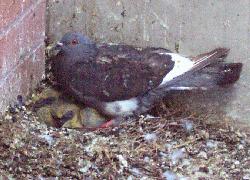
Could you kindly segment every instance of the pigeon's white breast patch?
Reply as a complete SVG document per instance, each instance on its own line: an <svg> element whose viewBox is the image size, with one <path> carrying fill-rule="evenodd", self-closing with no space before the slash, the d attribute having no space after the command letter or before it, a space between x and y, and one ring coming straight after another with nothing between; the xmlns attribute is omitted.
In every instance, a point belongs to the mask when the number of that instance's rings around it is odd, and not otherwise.
<svg viewBox="0 0 250 180"><path fill-rule="evenodd" d="M138 100L135 98L130 98L132 99L117 101L109 102L105 103L105 111L109 114L116 116L128 115L132 115L135 110L137 110L138 106Z"/></svg>
<svg viewBox="0 0 250 180"><path fill-rule="evenodd" d="M194 62L190 59L182 56L178 54L172 53L159 53L162 54L170 55L172 59L171 60L175 62L173 69L164 77L162 82L161 82L160 86L173 79L181 75L190 70L194 66Z"/></svg>

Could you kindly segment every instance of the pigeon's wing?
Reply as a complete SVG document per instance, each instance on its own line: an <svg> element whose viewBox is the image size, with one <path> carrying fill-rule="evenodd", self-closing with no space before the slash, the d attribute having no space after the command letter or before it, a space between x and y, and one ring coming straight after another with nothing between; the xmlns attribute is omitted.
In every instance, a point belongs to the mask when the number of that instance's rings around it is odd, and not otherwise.
<svg viewBox="0 0 250 180"><path fill-rule="evenodd" d="M99 52L94 61L81 61L74 64L71 68L71 74L70 87L74 90L71 92L78 92L85 96L94 97L102 101L110 102L111 101L124 100L141 95L150 90L159 86L164 78L174 67L174 63L171 59L171 56L166 54L162 54L153 51L156 49L149 49L139 50L131 46L123 45L118 45L116 46L105 46L99 47Z"/></svg>
<svg viewBox="0 0 250 180"><path fill-rule="evenodd" d="M225 57L228 53L228 49L222 48L218 48L208 53L197 56L197 58L188 58L174 53L168 52L163 49L154 49L151 48L140 51L137 59L117 57L117 54L121 55L123 53L118 53L106 55L100 53L96 59L95 63L88 64L84 63L75 64L74 71L72 87L72 92L82 101L87 102L88 105L97 109L105 115L118 116L123 115L140 114L150 109L153 105L155 103L159 101L173 88L183 86L190 82L189 77L193 77L196 73L200 73L203 68L218 62L221 57ZM222 85L232 83L238 79L242 65L242 64L221 66L220 70L222 71L223 77L215 79L217 84ZM239 75L233 75L235 71ZM203 80L200 77L198 81Z"/></svg>

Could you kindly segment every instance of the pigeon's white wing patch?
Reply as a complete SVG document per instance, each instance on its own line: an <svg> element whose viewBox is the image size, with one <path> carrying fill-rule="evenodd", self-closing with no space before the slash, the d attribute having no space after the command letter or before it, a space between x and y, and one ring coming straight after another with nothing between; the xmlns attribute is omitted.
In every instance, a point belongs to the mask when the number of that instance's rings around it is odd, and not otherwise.
<svg viewBox="0 0 250 180"><path fill-rule="evenodd" d="M208 88L206 87L189 87L183 86L179 86L177 87L169 87L170 90L181 90L179 91L184 90L208 90Z"/></svg>
<svg viewBox="0 0 250 180"><path fill-rule="evenodd" d="M135 110L137 110L138 106L138 100L135 98L130 98L132 99L117 101L109 102L105 103L105 110L108 114L116 116L131 115L132 115Z"/></svg>
<svg viewBox="0 0 250 180"><path fill-rule="evenodd" d="M182 56L178 54L172 53L163 53L169 55L172 57L172 61L176 62L175 63L173 68L164 78L160 85L160 86L173 79L176 77L177 77L192 69L194 65L194 62L190 59Z"/></svg>

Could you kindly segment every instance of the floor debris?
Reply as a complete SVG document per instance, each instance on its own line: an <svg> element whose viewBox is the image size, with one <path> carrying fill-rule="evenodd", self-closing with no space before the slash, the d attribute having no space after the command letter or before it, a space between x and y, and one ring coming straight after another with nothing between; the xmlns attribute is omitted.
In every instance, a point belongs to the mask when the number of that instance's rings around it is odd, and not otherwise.
<svg viewBox="0 0 250 180"><path fill-rule="evenodd" d="M80 130L67 128L63 126L60 128L50 127L46 126L44 122L38 121L39 116L31 110L28 101L20 104L21 101L19 97L19 105L15 107L10 107L4 116L0 120L0 178L15 178L19 179L38 178L53 178L57 177L83 179L171 179L250 179L250 133L236 128L235 126L223 121L211 123L206 119L191 114L183 113L177 109L166 108L166 104L161 104L149 115L142 116L137 119L131 119L114 128L100 129L93 131Z"/></svg>

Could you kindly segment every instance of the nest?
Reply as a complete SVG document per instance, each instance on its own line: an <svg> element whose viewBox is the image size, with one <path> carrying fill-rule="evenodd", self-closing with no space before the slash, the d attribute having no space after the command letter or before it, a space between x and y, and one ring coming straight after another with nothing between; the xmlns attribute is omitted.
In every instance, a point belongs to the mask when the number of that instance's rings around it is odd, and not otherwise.
<svg viewBox="0 0 250 180"><path fill-rule="evenodd" d="M84 179L86 178L99 179L177 179L185 178L196 179L250 179L250 145L249 132L236 129L228 119L220 119L220 123L209 121L209 117L196 115L195 113L183 111L183 109L173 108L164 102L159 104L149 113L154 116L147 115L125 121L119 126L114 128L100 129L91 132L83 128L79 130L62 127L61 128L49 127L43 122L37 113L33 112L32 106L34 99L31 98L24 102L18 102L15 107L10 107L6 113L1 119L0 124L0 173L2 178L51 178L58 177Z"/></svg>

